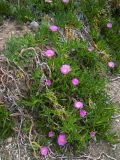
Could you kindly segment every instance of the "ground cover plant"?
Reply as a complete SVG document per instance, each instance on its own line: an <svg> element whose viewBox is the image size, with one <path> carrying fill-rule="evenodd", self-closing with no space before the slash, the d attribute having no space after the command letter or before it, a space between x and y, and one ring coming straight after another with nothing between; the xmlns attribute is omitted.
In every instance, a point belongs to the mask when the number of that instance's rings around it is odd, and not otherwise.
<svg viewBox="0 0 120 160"><path fill-rule="evenodd" d="M11 120L9 114L4 105L0 104L0 139L6 138L7 137L11 135L12 131L12 129L13 125Z"/></svg>
<svg viewBox="0 0 120 160"><path fill-rule="evenodd" d="M117 65L115 70L118 71L119 71L120 66L119 65L119 57L120 47L118 42L120 41L119 25L120 23L120 4L119 0L112 0L106 1L102 0L97 2L91 1L84 1L84 0L80 3L84 4L80 7L82 7L82 11L84 12L88 19L91 26L91 34L95 41L98 46L102 47L102 45L107 48L110 50L105 52L109 53L109 57L110 55L109 59L114 59ZM91 7L88 7L89 6Z"/></svg>
<svg viewBox="0 0 120 160"><path fill-rule="evenodd" d="M32 1L31 5L37 8L41 7L42 11L45 15L40 17L40 25L39 29L34 35L30 34L17 38L11 38L6 45L6 49L3 53L9 60L12 63L17 65L26 76L28 89L24 96L17 102L20 106L25 108L33 117L37 133L45 135L44 137L40 138L33 134L34 140L30 143L35 153L40 152L41 155L46 156L49 151L49 145L51 144L55 146L56 150L62 151L66 145L71 145L75 153L77 153L86 147L90 141L98 141L102 139L112 143L116 143L115 135L110 129L112 117L116 109L114 105L110 102L106 92L105 85L108 80L106 74L109 73L113 73L119 70L119 51L118 47L119 37L118 33L116 34L118 30L118 23L116 18L115 22L117 25L113 29L110 22L108 20L108 11L105 7L105 1L99 1L95 3L94 1L85 1L81 2L81 8L77 7L77 3L73 1L67 2L56 1L52 3L46 3L43 1ZM88 42L88 39L77 36L71 31L75 30L80 31L84 29L84 22L78 20L76 15L81 10L85 14L90 24L90 31L87 36L91 35L92 38ZM107 14L105 18L100 12L102 8L105 8L103 14ZM30 125L24 127L25 132L29 131ZM99 13L103 20L95 19ZM23 14L20 10L19 17ZM95 20L100 22L96 25ZM31 13L32 17L36 16ZM112 42L114 46L110 46Z"/></svg>

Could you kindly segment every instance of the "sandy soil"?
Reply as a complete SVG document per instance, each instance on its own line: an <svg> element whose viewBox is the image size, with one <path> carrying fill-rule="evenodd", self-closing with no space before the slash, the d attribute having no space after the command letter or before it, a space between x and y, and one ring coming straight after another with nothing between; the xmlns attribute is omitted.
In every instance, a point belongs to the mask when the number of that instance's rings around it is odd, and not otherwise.
<svg viewBox="0 0 120 160"><path fill-rule="evenodd" d="M28 25L22 25L18 24L14 21L6 20L2 26L0 26L0 51L4 49L5 47L5 41L12 36L19 36L24 34L25 33L31 32L30 31L30 29L26 26Z"/></svg>

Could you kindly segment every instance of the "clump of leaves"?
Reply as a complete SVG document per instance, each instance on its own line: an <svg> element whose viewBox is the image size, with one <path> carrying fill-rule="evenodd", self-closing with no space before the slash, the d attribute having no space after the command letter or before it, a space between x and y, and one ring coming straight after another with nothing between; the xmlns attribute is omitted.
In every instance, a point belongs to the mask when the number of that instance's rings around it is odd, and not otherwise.
<svg viewBox="0 0 120 160"><path fill-rule="evenodd" d="M120 38L120 31L119 27L120 19L119 17L120 13L120 6L119 6L120 4L118 0L112 0L108 2L109 1L99 0L95 2L93 1L85 1L83 0L80 2L85 4L80 6L83 12L87 17L91 27L91 35L92 35L94 40L96 43L97 44L101 42L104 43L104 47L106 46L107 50L109 47L109 60L111 60L115 61L116 65L115 71L117 71L117 73L120 69L119 60L120 62L120 48L119 44ZM107 27L107 23L109 23L109 21L112 25L111 29ZM99 45L98 47L100 47Z"/></svg>
<svg viewBox="0 0 120 160"><path fill-rule="evenodd" d="M3 15L9 16L7 15L11 15L12 11L11 10L11 6L10 8L9 2L5 1L6 0L1 0L0 3L0 15L4 16Z"/></svg>
<svg viewBox="0 0 120 160"><path fill-rule="evenodd" d="M4 20L2 16L0 16L0 26L3 25L3 20Z"/></svg>
<svg viewBox="0 0 120 160"><path fill-rule="evenodd" d="M30 21L35 20L40 20L42 16L42 15L47 14L52 14L57 12L62 13L64 12L65 13L69 10L69 6L71 9L71 13L74 8L75 8L74 1L72 0L70 2L68 5L65 5L61 2L63 1L53 1L52 3L48 3L44 1L46 0L34 0L20 1L8 0L10 1L3 0L1 1L0 2L0 14L11 17L11 16L15 18L17 21L22 22Z"/></svg>
<svg viewBox="0 0 120 160"><path fill-rule="evenodd" d="M6 106L0 105L0 139L6 138L12 134L12 125L13 127L12 123L11 118L10 120L9 114L5 107Z"/></svg>

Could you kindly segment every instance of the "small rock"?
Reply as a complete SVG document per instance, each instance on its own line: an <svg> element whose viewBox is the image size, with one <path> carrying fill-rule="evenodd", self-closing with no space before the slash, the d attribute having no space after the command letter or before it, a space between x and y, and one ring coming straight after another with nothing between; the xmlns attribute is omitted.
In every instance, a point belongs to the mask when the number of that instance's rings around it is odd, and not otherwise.
<svg viewBox="0 0 120 160"><path fill-rule="evenodd" d="M116 122L120 122L120 120L118 119L115 120Z"/></svg>
<svg viewBox="0 0 120 160"><path fill-rule="evenodd" d="M115 143L113 146L112 144L112 150L116 150L117 146Z"/></svg>
<svg viewBox="0 0 120 160"><path fill-rule="evenodd" d="M52 3L52 0L45 0L45 2L50 3Z"/></svg>
<svg viewBox="0 0 120 160"><path fill-rule="evenodd" d="M12 141L12 137L10 137L7 139L7 143L11 143Z"/></svg>
<svg viewBox="0 0 120 160"><path fill-rule="evenodd" d="M14 35L16 33L13 31L11 31L11 35Z"/></svg>
<svg viewBox="0 0 120 160"><path fill-rule="evenodd" d="M30 23L30 27L33 31L37 31L39 27L39 23L35 21L34 21Z"/></svg>
<svg viewBox="0 0 120 160"><path fill-rule="evenodd" d="M21 31L16 31L16 34L19 34L20 32Z"/></svg>

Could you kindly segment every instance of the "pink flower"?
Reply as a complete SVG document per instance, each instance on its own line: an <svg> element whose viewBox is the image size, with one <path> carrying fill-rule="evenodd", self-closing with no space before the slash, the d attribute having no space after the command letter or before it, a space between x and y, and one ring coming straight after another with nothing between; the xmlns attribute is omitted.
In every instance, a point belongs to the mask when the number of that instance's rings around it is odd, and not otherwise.
<svg viewBox="0 0 120 160"><path fill-rule="evenodd" d="M69 0L62 0L62 2L67 4L68 2L69 4Z"/></svg>
<svg viewBox="0 0 120 160"><path fill-rule="evenodd" d="M112 28L112 23L110 22L107 23L107 28Z"/></svg>
<svg viewBox="0 0 120 160"><path fill-rule="evenodd" d="M45 51L44 54L45 56L49 58L54 56L55 54L55 52L53 50L49 49Z"/></svg>
<svg viewBox="0 0 120 160"><path fill-rule="evenodd" d="M48 134L49 137L53 137L54 136L54 132L52 131L51 130Z"/></svg>
<svg viewBox="0 0 120 160"><path fill-rule="evenodd" d="M108 61L108 65L110 68L114 68L115 67L115 63L111 61L109 63Z"/></svg>
<svg viewBox="0 0 120 160"><path fill-rule="evenodd" d="M87 113L85 110L81 110L80 112L80 116L83 117L84 117L88 114Z"/></svg>
<svg viewBox="0 0 120 160"><path fill-rule="evenodd" d="M96 133L97 132L92 131L90 134L91 137L95 137Z"/></svg>
<svg viewBox="0 0 120 160"><path fill-rule="evenodd" d="M88 47L88 51L91 52L94 50L94 47L90 46L92 47Z"/></svg>
<svg viewBox="0 0 120 160"><path fill-rule="evenodd" d="M42 147L39 152L41 155L46 156L48 153L48 148L46 147Z"/></svg>
<svg viewBox="0 0 120 160"><path fill-rule="evenodd" d="M82 109L83 107L83 103L79 101L75 101L74 106L74 107L78 109Z"/></svg>
<svg viewBox="0 0 120 160"><path fill-rule="evenodd" d="M62 133L58 136L57 142L60 146L64 146L67 142L66 137L66 135Z"/></svg>
<svg viewBox="0 0 120 160"><path fill-rule="evenodd" d="M66 74L70 72L71 71L71 67L70 66L65 64L66 65L62 65L60 69L61 73Z"/></svg>
<svg viewBox="0 0 120 160"><path fill-rule="evenodd" d="M45 80L45 85L47 86L51 86L51 80Z"/></svg>
<svg viewBox="0 0 120 160"><path fill-rule="evenodd" d="M72 79L72 82L73 86L77 86L79 84L79 80L77 78L73 78L75 79Z"/></svg>
<svg viewBox="0 0 120 160"><path fill-rule="evenodd" d="M48 28L53 32L56 32L58 29L58 27L54 25L52 25Z"/></svg>

